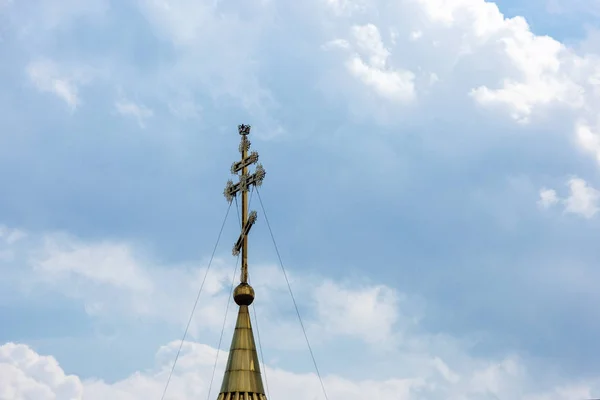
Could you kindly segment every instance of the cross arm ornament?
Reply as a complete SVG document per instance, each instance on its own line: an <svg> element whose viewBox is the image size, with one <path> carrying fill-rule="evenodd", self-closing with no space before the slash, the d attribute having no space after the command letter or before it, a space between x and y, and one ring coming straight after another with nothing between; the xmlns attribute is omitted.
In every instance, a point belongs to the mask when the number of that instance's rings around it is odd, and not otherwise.
<svg viewBox="0 0 600 400"><path fill-rule="evenodd" d="M236 174L244 168L249 166L254 163L258 162L259 156L257 152L256 151L252 151L249 156L244 159L240 161L235 162L232 164L231 171L232 174Z"/></svg>
<svg viewBox="0 0 600 400"><path fill-rule="evenodd" d="M232 180L229 180L224 191L224 195L228 202L232 202L238 192L244 191L248 191L249 187L252 185L259 187L261 186L264 179L266 173L264 169L261 164L257 164L256 168L254 173L249 175L247 174L240 176L240 181L234 184Z"/></svg>
<svg viewBox="0 0 600 400"><path fill-rule="evenodd" d="M238 256L242 247L243 242L244 238L248 236L251 228L256 221L257 217L256 211L252 211L249 215L248 220L241 233L238 239L233 248L232 252L234 256Z"/></svg>

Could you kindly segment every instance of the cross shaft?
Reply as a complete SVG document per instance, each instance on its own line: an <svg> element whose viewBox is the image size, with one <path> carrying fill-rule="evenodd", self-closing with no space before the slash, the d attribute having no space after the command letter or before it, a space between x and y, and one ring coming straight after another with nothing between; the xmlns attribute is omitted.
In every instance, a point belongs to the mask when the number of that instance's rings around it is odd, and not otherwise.
<svg viewBox="0 0 600 400"><path fill-rule="evenodd" d="M234 184L232 180L228 180L224 193L226 199L230 202L236 197L238 193L241 193L242 210L241 215L242 223L240 236L233 249L233 254L238 255L241 247L241 284L248 284L248 235L250 230L256 219L256 211L249 213L248 206L248 189L253 185L257 187L261 185L266 174L264 169L261 164L257 164L253 174L248 173L249 166L258 162L258 153L254 151L248 154L250 147L250 142L247 137L249 135L251 126L247 125L238 125L238 132L242 136L239 148L241 155L241 160L234 163L231 168L231 173L236 175L240 173L238 182Z"/></svg>

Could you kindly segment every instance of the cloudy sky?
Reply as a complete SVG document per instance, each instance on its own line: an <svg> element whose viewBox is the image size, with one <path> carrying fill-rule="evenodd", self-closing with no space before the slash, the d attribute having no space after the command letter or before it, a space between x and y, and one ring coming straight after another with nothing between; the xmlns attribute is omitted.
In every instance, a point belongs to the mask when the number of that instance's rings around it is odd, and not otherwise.
<svg viewBox="0 0 600 400"><path fill-rule="evenodd" d="M253 124L252 143L268 173L260 194L306 326L329 399L578 400L600 395L599 293L600 175L600 5L594 0L311 0L299 2L267 0L0 0L0 400L159 399L228 206L222 194L231 163L239 157L237 123ZM258 294L253 312L260 331L269 399L325 399L300 328L260 205L255 195L251 207L260 212L250 240L250 276ZM208 399L217 397L236 310L228 301L236 261L230 250L238 235L237 213L232 209L165 399ZM225 335L217 352L226 309Z"/></svg>

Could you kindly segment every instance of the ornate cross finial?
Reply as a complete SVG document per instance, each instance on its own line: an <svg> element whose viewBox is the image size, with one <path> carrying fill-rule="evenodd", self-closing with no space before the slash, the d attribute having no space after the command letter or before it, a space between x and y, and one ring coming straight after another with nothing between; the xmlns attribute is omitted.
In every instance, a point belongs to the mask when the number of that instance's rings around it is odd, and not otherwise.
<svg viewBox="0 0 600 400"><path fill-rule="evenodd" d="M241 136L241 141L239 146L239 150L241 154L241 160L233 163L231 167L231 173L239 176L239 180L236 184L231 180L228 181L224 192L226 198L230 203L240 192L242 201L242 226L240 236L233 249L233 254L237 256L241 252L242 256L241 273L241 284L236 289L234 296L236 303L249 305L252 301L254 297L254 292L248 284L248 265L247 261L248 253L248 234L257 217L256 211L248 212L248 194L249 188L253 185L260 186L266 174L264 169L261 164L258 164L259 154L255 151L249 152L251 144L247 137L250 133L251 126L242 124L238 126L238 131ZM253 164L257 164L253 174L249 174L248 167Z"/></svg>

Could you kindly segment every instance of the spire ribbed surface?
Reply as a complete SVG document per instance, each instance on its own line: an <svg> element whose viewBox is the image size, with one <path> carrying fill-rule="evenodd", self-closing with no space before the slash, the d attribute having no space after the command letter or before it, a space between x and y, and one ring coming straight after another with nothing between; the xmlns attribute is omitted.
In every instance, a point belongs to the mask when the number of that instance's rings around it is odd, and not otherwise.
<svg viewBox="0 0 600 400"><path fill-rule="evenodd" d="M240 305L234 334L231 345L227 364L218 400L266 400L260 369L256 347L253 334L249 312L247 305Z"/></svg>

